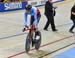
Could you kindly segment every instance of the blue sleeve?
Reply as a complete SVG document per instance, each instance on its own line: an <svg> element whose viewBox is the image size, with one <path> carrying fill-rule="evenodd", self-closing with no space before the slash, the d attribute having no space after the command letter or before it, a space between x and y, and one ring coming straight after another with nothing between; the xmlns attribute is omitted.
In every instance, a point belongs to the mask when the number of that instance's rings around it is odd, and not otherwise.
<svg viewBox="0 0 75 58"><path fill-rule="evenodd" d="M38 22L36 21L38 21L37 17L37 13L38 12L34 11L34 23L36 27Z"/></svg>
<svg viewBox="0 0 75 58"><path fill-rule="evenodd" d="M24 17L24 26L27 25L27 14L28 16L27 12L25 12Z"/></svg>

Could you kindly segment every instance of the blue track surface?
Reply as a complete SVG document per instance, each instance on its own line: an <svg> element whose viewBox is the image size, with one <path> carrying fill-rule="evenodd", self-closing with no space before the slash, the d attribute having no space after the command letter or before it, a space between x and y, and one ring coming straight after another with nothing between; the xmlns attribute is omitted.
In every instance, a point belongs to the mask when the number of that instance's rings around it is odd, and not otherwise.
<svg viewBox="0 0 75 58"><path fill-rule="evenodd" d="M75 58L75 48L72 48L68 50L63 52L64 53L57 54L59 55L54 56L54 58Z"/></svg>

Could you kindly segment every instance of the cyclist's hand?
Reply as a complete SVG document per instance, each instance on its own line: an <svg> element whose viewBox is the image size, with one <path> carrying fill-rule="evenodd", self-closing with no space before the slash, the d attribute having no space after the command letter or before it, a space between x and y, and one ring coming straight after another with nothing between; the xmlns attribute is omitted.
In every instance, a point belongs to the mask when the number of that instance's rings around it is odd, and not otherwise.
<svg viewBox="0 0 75 58"><path fill-rule="evenodd" d="M25 27L26 28L28 28L27 24Z"/></svg>
<svg viewBox="0 0 75 58"><path fill-rule="evenodd" d="M23 33L26 29L27 28L23 28L22 32L23 30Z"/></svg>
<svg viewBox="0 0 75 58"><path fill-rule="evenodd" d="M22 31L25 32L23 31L27 31L25 30L29 27L27 26L25 26Z"/></svg>

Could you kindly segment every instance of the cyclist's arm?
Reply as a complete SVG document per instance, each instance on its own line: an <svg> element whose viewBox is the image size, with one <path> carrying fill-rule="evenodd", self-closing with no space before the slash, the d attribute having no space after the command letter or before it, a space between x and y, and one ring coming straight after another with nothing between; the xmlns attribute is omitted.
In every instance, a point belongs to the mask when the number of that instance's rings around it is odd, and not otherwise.
<svg viewBox="0 0 75 58"><path fill-rule="evenodd" d="M25 12L24 17L24 26L28 25L27 24L27 14L28 16L27 12Z"/></svg>
<svg viewBox="0 0 75 58"><path fill-rule="evenodd" d="M37 17L37 12L35 10L34 15L34 22L36 28L37 26L38 21L37 23L38 20Z"/></svg>

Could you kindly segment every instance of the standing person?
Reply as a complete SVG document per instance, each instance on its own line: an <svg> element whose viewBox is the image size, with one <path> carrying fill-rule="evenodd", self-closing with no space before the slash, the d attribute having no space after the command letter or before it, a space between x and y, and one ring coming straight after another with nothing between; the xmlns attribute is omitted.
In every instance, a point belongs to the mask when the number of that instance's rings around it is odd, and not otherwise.
<svg viewBox="0 0 75 58"><path fill-rule="evenodd" d="M4 0L0 0L0 2L4 2Z"/></svg>
<svg viewBox="0 0 75 58"><path fill-rule="evenodd" d="M53 10L54 8L52 4L52 0L48 0L45 5L45 13L44 13L47 18L47 22L44 28L44 30L49 31L47 29L49 25L50 23L51 25L52 31L57 31L56 27L55 29L54 19L55 11Z"/></svg>
<svg viewBox="0 0 75 58"><path fill-rule="evenodd" d="M71 20L73 21L73 25L70 29L69 32L74 33L73 30L75 26L75 3L74 5L71 9Z"/></svg>

